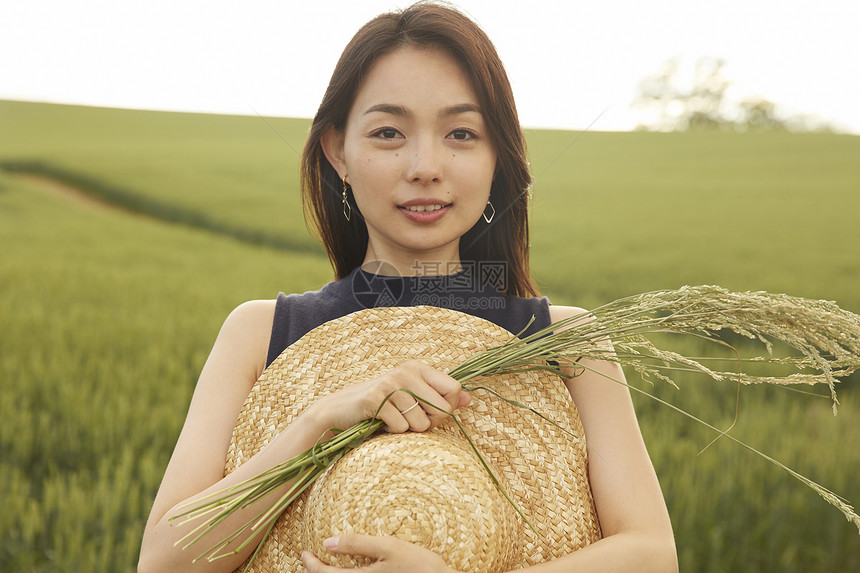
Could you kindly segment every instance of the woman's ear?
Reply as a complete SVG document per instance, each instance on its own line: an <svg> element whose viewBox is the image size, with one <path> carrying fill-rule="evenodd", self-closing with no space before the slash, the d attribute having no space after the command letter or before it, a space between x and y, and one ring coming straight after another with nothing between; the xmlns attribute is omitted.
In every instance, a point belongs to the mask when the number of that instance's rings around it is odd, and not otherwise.
<svg viewBox="0 0 860 573"><path fill-rule="evenodd" d="M346 163L344 157L344 136L342 132L332 127L328 127L321 136L320 143L325 157L338 173L341 178L345 177L347 173Z"/></svg>

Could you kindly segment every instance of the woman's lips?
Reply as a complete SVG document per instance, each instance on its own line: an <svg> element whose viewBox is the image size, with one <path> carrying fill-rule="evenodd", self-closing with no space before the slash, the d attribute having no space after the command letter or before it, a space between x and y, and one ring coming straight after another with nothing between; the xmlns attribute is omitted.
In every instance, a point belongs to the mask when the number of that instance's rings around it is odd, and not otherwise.
<svg viewBox="0 0 860 573"><path fill-rule="evenodd" d="M398 207L399 210L405 217L414 222L421 223L431 223L443 218L450 208L452 204L433 203L435 204L418 204Z"/></svg>

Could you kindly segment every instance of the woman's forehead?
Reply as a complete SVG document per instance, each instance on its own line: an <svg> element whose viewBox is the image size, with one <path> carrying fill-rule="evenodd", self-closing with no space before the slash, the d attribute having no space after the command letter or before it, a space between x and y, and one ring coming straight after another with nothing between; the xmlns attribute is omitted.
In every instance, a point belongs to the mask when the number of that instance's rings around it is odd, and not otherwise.
<svg viewBox="0 0 860 573"><path fill-rule="evenodd" d="M393 109L401 108L407 110L432 108L471 107L475 110L480 109L469 78L458 61L447 52L438 48L402 47L379 58L365 78L357 93L351 114L363 115L374 108L383 109L387 106Z"/></svg>

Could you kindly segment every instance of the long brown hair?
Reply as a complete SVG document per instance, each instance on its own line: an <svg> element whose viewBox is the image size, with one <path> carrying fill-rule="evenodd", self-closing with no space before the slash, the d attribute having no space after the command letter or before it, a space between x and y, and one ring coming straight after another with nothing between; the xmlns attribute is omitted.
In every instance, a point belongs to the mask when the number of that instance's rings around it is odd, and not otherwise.
<svg viewBox="0 0 860 573"><path fill-rule="evenodd" d="M497 154L496 172L490 196L496 214L489 225L482 218L460 238L460 259L466 261L505 263L507 271L505 294L537 297L538 291L529 269L528 200L532 180L525 152L525 143L507 74L491 41L479 26L457 10L439 3L419 2L402 11L382 14L364 25L349 42L339 60L312 125L302 156L301 187L306 220L321 238L338 279L347 275L364 261L368 244L367 228L350 196L353 212L349 222L343 214L342 183L337 172L324 155L321 144L321 136L329 127L344 132L350 110L364 77L379 58L401 47L432 47L444 49L458 61L470 79Z"/></svg>

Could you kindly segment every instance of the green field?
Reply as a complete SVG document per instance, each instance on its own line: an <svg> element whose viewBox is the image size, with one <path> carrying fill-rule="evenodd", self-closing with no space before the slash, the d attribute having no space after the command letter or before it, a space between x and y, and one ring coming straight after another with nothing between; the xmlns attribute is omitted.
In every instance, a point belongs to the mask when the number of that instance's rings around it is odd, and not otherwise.
<svg viewBox="0 0 860 573"><path fill-rule="evenodd" d="M296 168L308 121L115 110L0 101L0 508L0 571L132 571L144 521L185 414L196 377L225 315L241 301L318 288L332 276L321 249L304 227L298 195ZM830 134L636 133L526 132L535 180L532 220L533 269L544 292L556 303L590 306L639 291L703 283L829 299L860 313L860 254L855 229L860 200L860 137ZM860 571L860 539L856 528L810 490L766 462L724 439L700 454L714 434L644 397L635 397L639 416L673 519L682 571ZM857 375L842 384L840 415L833 417L828 400L775 388L742 388L738 421L731 433L860 505L860 397ZM698 379L679 379L680 391L662 387L653 391L722 428L734 415L737 389ZM33 172L66 181L123 209L112 209L49 192L47 182L25 175Z"/></svg>

